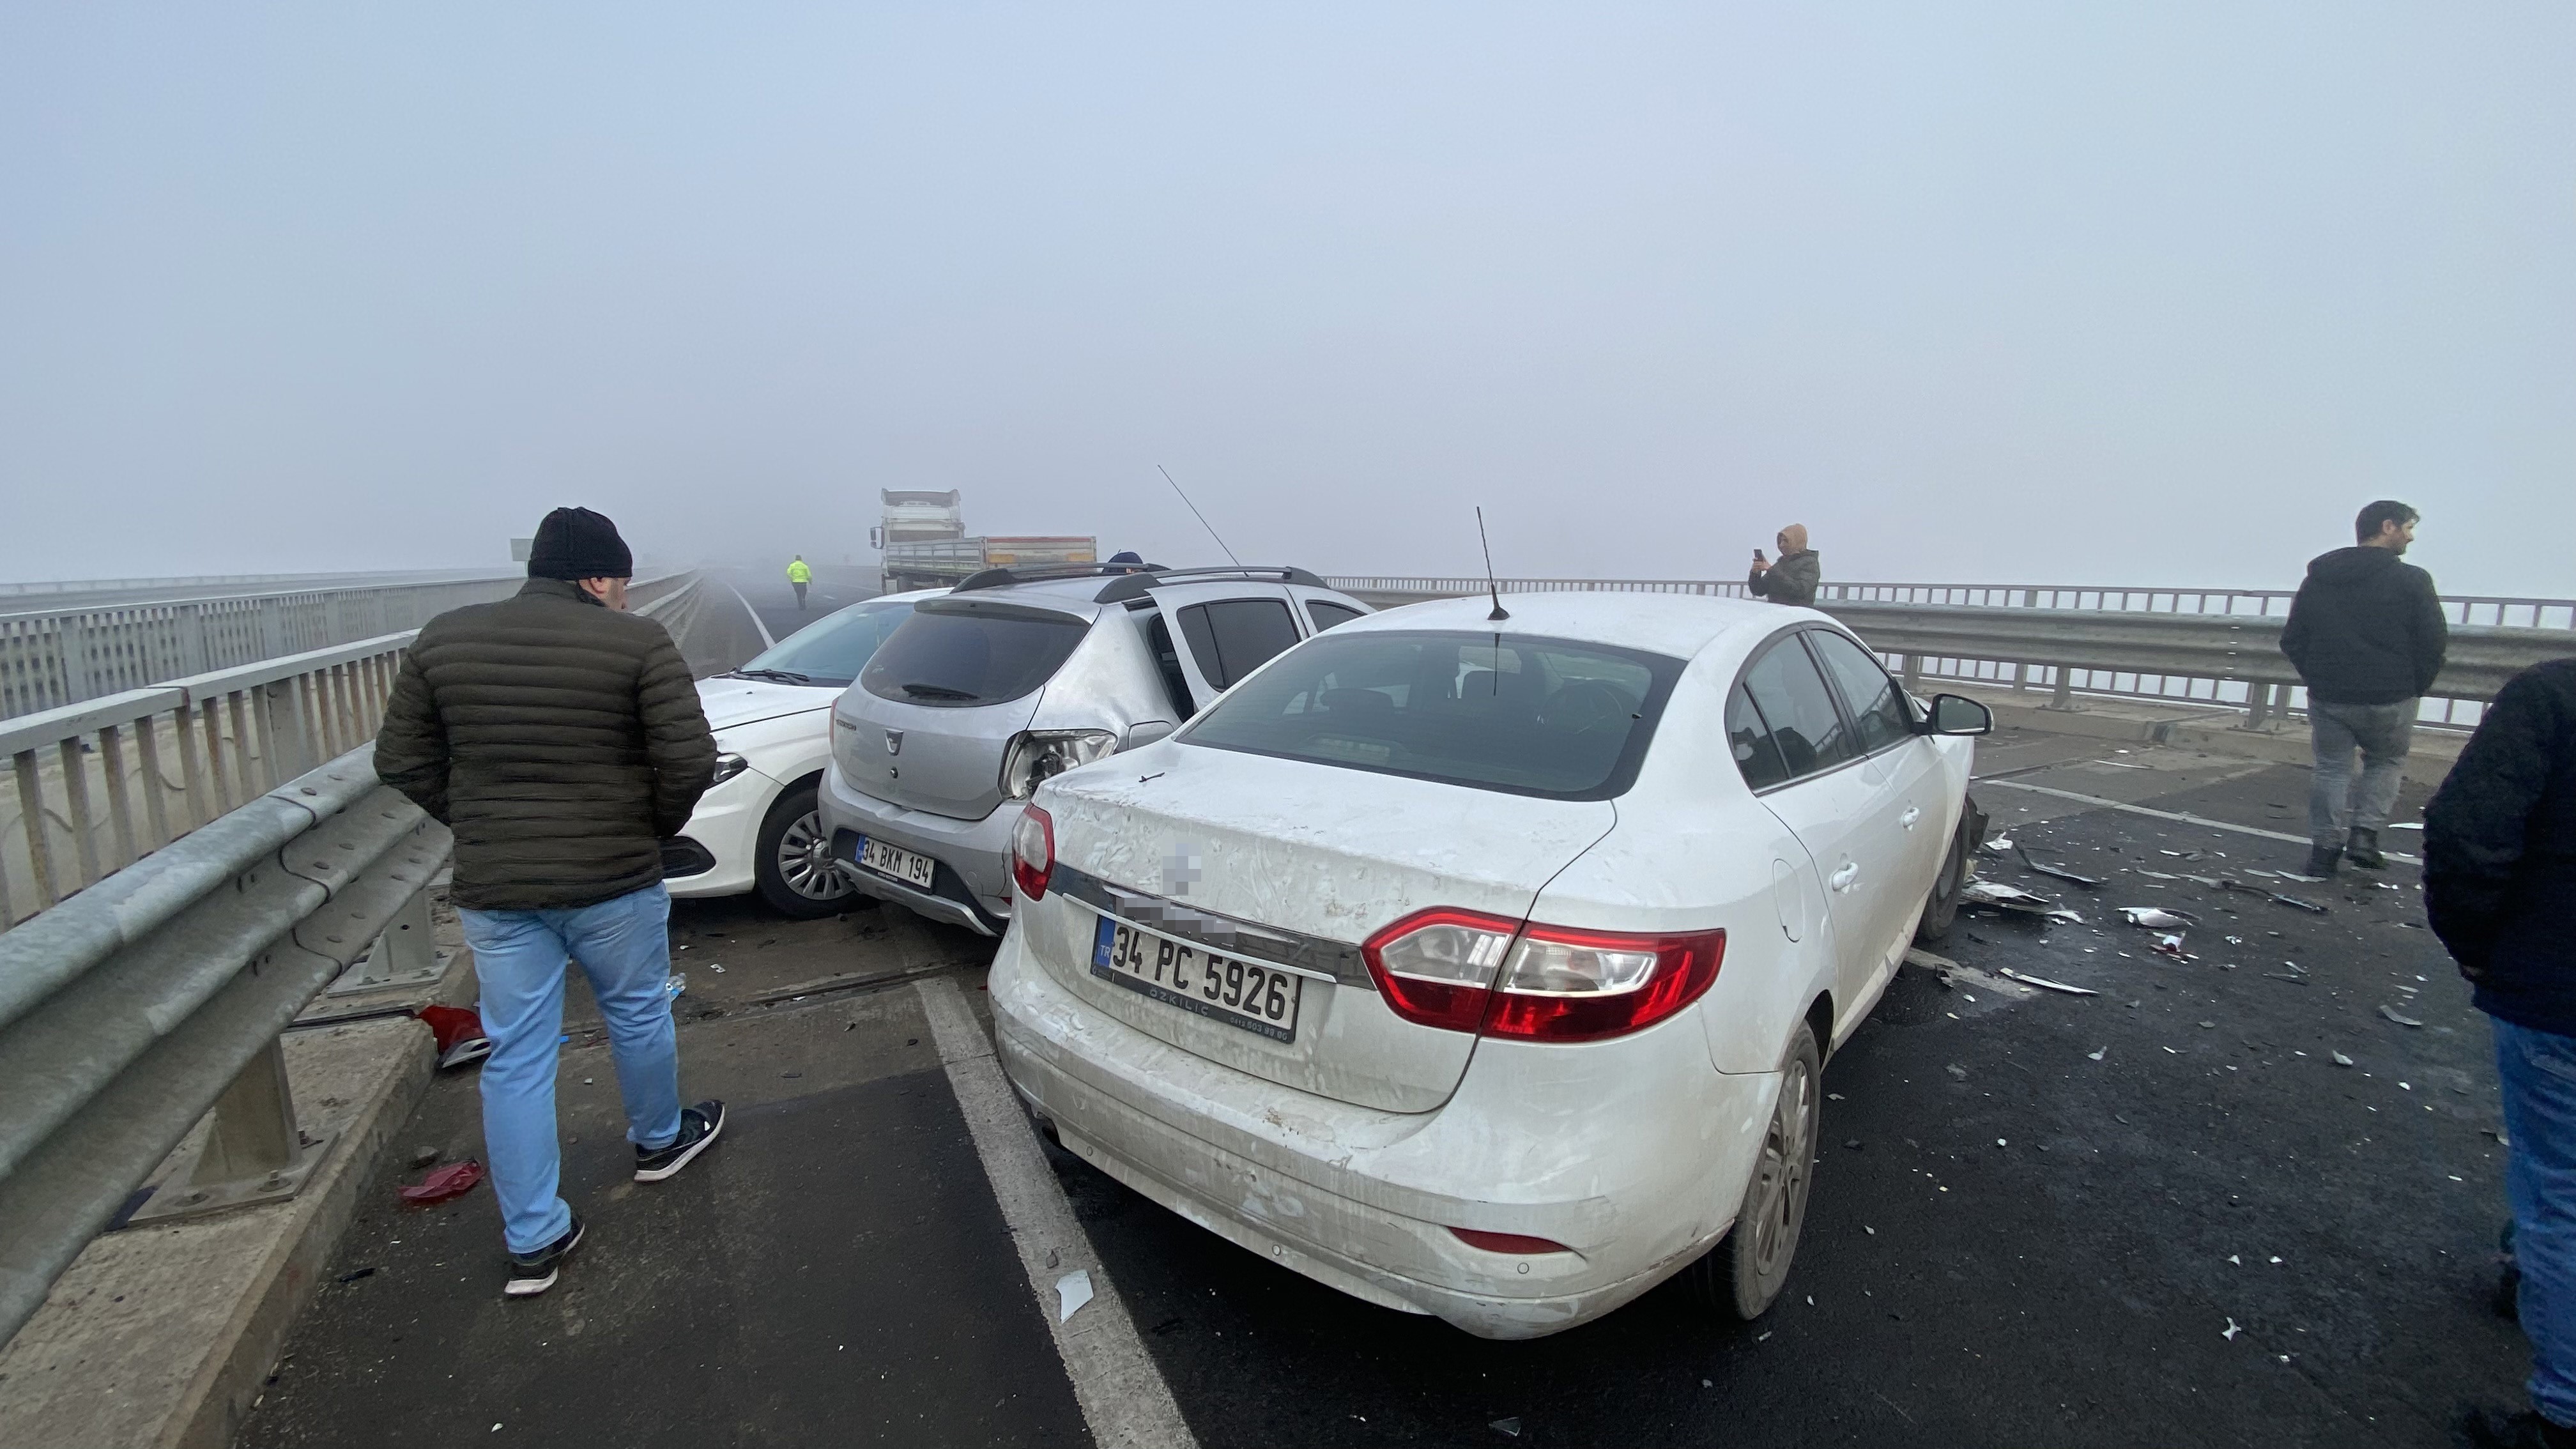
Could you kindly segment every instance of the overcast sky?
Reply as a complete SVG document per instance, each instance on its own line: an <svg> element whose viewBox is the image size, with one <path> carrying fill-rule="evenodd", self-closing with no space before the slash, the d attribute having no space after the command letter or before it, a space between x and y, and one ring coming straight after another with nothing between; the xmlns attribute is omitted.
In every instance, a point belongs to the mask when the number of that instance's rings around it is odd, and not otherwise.
<svg viewBox="0 0 2576 1449"><path fill-rule="evenodd" d="M1336 572L1470 570L1479 502L1506 574L1729 576L1785 521L1809 523L1831 578L2287 586L2372 497L2402 497L2427 515L2416 554L2449 592L2576 595L2576 8L2560 0L2463 4L2032 4L1029 6L724 5L126 6L23 3L0 21L0 579L493 563L556 502L600 508L650 554L864 560L879 487L960 487L975 531L1091 533L1175 564L1215 555L1154 470L1168 465L1240 554Z"/></svg>

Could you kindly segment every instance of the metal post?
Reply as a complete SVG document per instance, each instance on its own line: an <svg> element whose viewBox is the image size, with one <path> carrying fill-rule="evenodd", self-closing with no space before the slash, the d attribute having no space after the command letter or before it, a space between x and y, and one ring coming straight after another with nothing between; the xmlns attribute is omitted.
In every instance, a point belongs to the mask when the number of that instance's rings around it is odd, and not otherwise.
<svg viewBox="0 0 2576 1449"><path fill-rule="evenodd" d="M1905 656L1903 671L1903 683L1908 693L1919 693L1922 673L1921 655L1910 653Z"/></svg>
<svg viewBox="0 0 2576 1449"><path fill-rule="evenodd" d="M58 619L56 633L58 650L61 658L65 693L62 703L74 703L94 697L99 692L93 685L81 616L66 614Z"/></svg>
<svg viewBox="0 0 2576 1449"><path fill-rule="evenodd" d="M305 701L306 677L300 676L259 686L257 692L263 724L263 742L269 754L267 771L272 787L319 767L323 760L317 753Z"/></svg>
<svg viewBox="0 0 2576 1449"><path fill-rule="evenodd" d="M2055 687L2049 708L2060 710L2071 710L2071 667L2062 664L2054 666L2056 672Z"/></svg>
<svg viewBox="0 0 2576 1449"><path fill-rule="evenodd" d="M218 1098L202 1149L183 1182L164 1183L130 1221L165 1221L290 1197L303 1185L326 1152L331 1134L310 1134L299 1130L279 1039L272 1037Z"/></svg>
<svg viewBox="0 0 2576 1449"><path fill-rule="evenodd" d="M425 888L415 893L391 920L365 956L350 966L326 991L325 995L340 996L397 987L418 987L438 982L452 953L438 948L433 934L429 892Z"/></svg>

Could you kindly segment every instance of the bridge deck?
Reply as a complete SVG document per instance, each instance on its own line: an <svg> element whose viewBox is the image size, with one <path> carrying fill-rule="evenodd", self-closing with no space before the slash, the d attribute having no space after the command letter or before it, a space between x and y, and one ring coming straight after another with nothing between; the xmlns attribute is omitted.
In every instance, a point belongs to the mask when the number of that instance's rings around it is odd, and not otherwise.
<svg viewBox="0 0 2576 1449"><path fill-rule="evenodd" d="M2329 905L2326 916L2150 876L2297 867L2306 775L2288 766L2014 729L1986 743L1978 792L2004 834L2109 884L2091 893L1991 860L1984 873L2065 899L2088 925L1971 916L1948 945L1960 978L1910 968L1834 1063L1817 1190L1789 1297L1761 1324L1707 1321L1661 1291L1594 1326L1531 1344L1494 1344L1349 1300L1231 1247L1055 1152L1050 1161L1201 1442L1497 1444L1526 1443L2438 1443L2458 1401L2513 1402L2526 1364L2518 1332L2488 1308L2503 1159L2486 1031L2422 920L2410 869L2282 889ZM495 1443L527 1430L560 1445L1080 1442L1088 1437L907 992L757 1000L833 972L951 960L973 999L987 944L892 912L796 927L718 902L679 911L688 1083L744 1105L734 1136L669 1191L623 1184L606 1059L576 1024L564 1071L569 1176L597 1234L551 1297L502 1304L489 1195L420 1214L372 1208L345 1240L328 1281L242 1444ZM2185 963L2158 958L2114 906L2170 904L2205 914ZM413 1136L461 1152L476 1142L472 1081L438 1084ZM2011 986L2005 968L2101 992L2084 998Z"/></svg>

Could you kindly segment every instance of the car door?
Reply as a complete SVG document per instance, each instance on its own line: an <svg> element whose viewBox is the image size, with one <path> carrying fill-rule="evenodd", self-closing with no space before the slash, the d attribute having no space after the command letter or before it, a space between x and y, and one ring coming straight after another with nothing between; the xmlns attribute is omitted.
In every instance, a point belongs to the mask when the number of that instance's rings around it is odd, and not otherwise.
<svg viewBox="0 0 2576 1449"><path fill-rule="evenodd" d="M1237 583L1190 585L1155 591L1154 597L1173 651L1173 658L1190 693L1189 712L1205 708L1218 694L1307 635L1285 590L1278 586Z"/></svg>
<svg viewBox="0 0 2576 1449"><path fill-rule="evenodd" d="M1756 796L1807 851L1833 942L1838 1019L1868 1003L1883 984L1882 956L1866 887L1886 862L1873 859L1872 835L1882 803L1837 701L1796 630L1771 640L1747 665L1735 687L1750 709L1730 708L1729 732L1748 785L1759 779L1771 782L1755 786Z"/></svg>
<svg viewBox="0 0 2576 1449"><path fill-rule="evenodd" d="M1931 737L1913 731L1914 712L1899 686L1867 649L1837 630L1812 629L1808 640L1843 700L1871 772L1878 776L1888 817L1895 825L1898 863L1888 890L1892 933L1905 931L1921 899L1930 889L1949 845L1950 803L1945 797L1940 752Z"/></svg>

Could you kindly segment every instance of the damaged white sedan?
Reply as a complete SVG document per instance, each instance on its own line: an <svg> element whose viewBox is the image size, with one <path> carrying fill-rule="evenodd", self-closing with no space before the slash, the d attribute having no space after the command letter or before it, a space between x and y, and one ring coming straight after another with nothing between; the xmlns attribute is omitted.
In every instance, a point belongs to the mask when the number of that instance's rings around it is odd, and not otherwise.
<svg viewBox="0 0 2576 1449"><path fill-rule="evenodd" d="M1293 647L1231 690L1177 736L1046 781L1014 836L1018 906L989 981L1001 1059L1011 1080L1069 1149L1151 1199L1254 1252L1357 1297L1499 1339L1544 1336L1606 1313L1687 1268L1710 1305L1755 1317L1782 1292L1803 1217L1821 1109L1821 1062L1876 1003L1917 929L1946 929L1979 827L1963 795L1985 708L1955 695L1917 705L1858 642L1822 613L1702 597L1567 595L1516 597L1499 619L1482 600L1424 604L1355 621Z"/></svg>

